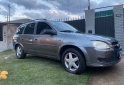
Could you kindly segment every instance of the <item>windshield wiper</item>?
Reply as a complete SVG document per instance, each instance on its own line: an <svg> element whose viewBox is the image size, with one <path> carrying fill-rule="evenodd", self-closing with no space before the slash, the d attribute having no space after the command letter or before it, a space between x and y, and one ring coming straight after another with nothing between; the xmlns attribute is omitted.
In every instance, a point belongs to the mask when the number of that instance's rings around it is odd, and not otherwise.
<svg viewBox="0 0 124 85"><path fill-rule="evenodd" d="M75 31L69 30L63 30L60 32L73 32Z"/></svg>
<svg viewBox="0 0 124 85"><path fill-rule="evenodd" d="M75 33L83 33L80 31L75 31Z"/></svg>

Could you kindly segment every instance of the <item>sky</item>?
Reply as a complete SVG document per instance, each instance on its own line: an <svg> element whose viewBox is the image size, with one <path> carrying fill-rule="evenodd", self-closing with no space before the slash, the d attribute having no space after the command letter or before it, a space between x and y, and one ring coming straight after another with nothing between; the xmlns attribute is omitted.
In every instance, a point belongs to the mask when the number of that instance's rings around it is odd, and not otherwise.
<svg viewBox="0 0 124 85"><path fill-rule="evenodd" d="M34 19L47 19L54 20L58 19L73 18L73 17L75 18L79 18L84 15L84 10L87 10L88 4L88 0L0 0L0 21L2 21L2 22L7 20L8 10L8 4L10 4L10 20L25 19L23 18ZM90 0L91 8L92 9L102 7L116 5L120 4L124 4L124 0Z"/></svg>

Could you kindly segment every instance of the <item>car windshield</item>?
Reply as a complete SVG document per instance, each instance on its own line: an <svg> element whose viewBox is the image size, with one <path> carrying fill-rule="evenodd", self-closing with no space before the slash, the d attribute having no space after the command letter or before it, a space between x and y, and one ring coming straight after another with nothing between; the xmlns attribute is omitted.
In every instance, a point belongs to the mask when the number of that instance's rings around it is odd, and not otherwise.
<svg viewBox="0 0 124 85"><path fill-rule="evenodd" d="M75 29L75 28L68 24L63 22L50 22L61 32L74 32L79 31Z"/></svg>

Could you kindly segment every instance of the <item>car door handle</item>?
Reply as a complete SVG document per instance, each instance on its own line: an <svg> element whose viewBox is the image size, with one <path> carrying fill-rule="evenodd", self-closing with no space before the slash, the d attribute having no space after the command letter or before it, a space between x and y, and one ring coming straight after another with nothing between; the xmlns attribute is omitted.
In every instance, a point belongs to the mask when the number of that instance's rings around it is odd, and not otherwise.
<svg viewBox="0 0 124 85"><path fill-rule="evenodd" d="M35 40L37 40L36 38Z"/></svg>
<svg viewBox="0 0 124 85"><path fill-rule="evenodd" d="M34 40L30 39L28 40L31 42Z"/></svg>

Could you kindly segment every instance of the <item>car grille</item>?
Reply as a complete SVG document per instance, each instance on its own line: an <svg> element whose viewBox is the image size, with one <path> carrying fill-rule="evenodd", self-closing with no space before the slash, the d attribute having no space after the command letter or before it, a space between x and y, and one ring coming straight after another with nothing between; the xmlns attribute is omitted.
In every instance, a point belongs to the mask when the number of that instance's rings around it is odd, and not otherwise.
<svg viewBox="0 0 124 85"><path fill-rule="evenodd" d="M119 49L120 48L120 44L117 42L112 42L112 45L114 49Z"/></svg>

